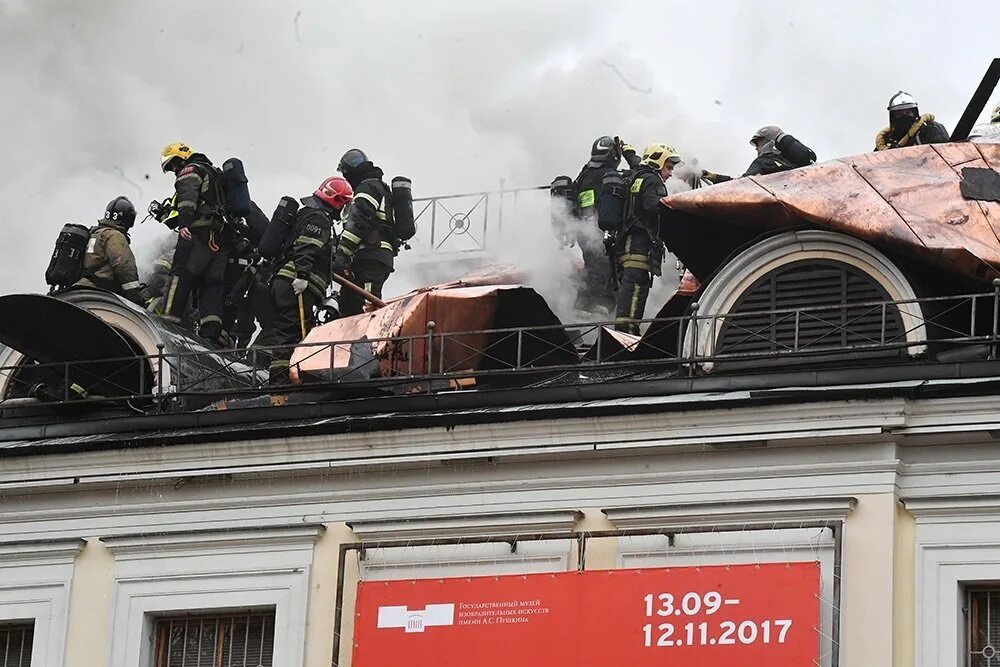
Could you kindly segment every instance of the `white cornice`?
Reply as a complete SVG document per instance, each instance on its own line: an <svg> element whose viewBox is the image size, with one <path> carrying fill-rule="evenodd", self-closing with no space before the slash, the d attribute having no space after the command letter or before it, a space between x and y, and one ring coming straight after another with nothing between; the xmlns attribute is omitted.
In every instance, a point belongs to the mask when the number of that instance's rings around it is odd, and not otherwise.
<svg viewBox="0 0 1000 667"><path fill-rule="evenodd" d="M85 545L85 541L81 539L61 539L46 539L0 542L0 562L9 561L19 564L30 562L44 561L55 562L61 561L72 562Z"/></svg>
<svg viewBox="0 0 1000 667"><path fill-rule="evenodd" d="M411 519L392 519L348 522L348 524L359 538L364 541L419 539L492 535L520 535L563 532L570 533L582 514L576 510L562 510L469 516L424 517Z"/></svg>
<svg viewBox="0 0 1000 667"><path fill-rule="evenodd" d="M845 401L718 410L681 411L594 418L573 418L396 431L227 442L27 457L7 460L0 476L0 487L11 491L43 486L72 486L78 489L90 484L142 484L156 478L192 477L221 474L293 474L300 471L417 465L435 461L476 459L491 456L522 457L555 457L566 454L619 450L647 451L657 448L678 451L685 447L715 447L742 443L823 442L825 446L832 440L868 441L889 438L883 433L906 425L906 402L900 398L870 401Z"/></svg>
<svg viewBox="0 0 1000 667"><path fill-rule="evenodd" d="M260 549L266 547L280 547L299 548L313 545L326 527L320 524L276 526L260 528L244 528L229 530L193 530L119 535L101 538L106 547L117 556L156 553L224 551L246 549Z"/></svg>
<svg viewBox="0 0 1000 667"><path fill-rule="evenodd" d="M926 518L947 517L951 518L968 517L1000 516L1000 495L972 495L904 498L902 501L907 510L919 519Z"/></svg>
<svg viewBox="0 0 1000 667"><path fill-rule="evenodd" d="M719 525L760 524L843 520L855 507L856 499L851 496L826 498L692 504L659 506L608 508L603 510L608 519L618 528L663 528Z"/></svg>

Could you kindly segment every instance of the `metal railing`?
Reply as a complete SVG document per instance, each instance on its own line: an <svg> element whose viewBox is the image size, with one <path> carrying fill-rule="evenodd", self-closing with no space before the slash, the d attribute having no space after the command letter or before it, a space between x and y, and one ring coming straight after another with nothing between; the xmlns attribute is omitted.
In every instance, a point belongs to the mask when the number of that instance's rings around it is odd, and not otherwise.
<svg viewBox="0 0 1000 667"><path fill-rule="evenodd" d="M410 242L417 247L434 252L462 252L487 250L493 239L501 233L505 222L516 216L524 198L545 193L546 201L549 185L506 189L502 180L499 190L447 195L414 199L414 209L417 234Z"/></svg>
<svg viewBox="0 0 1000 667"><path fill-rule="evenodd" d="M213 399L230 399L311 389L359 387L376 383L399 394L465 388L497 377L523 375L523 383L569 384L615 380L617 373L651 371L689 376L712 372L725 372L727 362L766 370L778 363L809 363L821 358L847 364L873 356L901 359L926 355L930 344L936 351L980 346L978 358L995 359L1000 338L1000 280L993 292L929 298L704 315L695 302L683 316L642 320L646 332L640 340L615 333L611 321L442 332L431 321L423 334L307 343L292 346L159 354L73 362L41 363L28 362L0 368L1 409L18 404L18 397L34 397L36 385L48 381L48 399L54 401L127 401L142 411L190 407L196 398L207 404ZM269 381L267 367L272 358L291 355L300 383L296 385ZM73 387L102 387L100 395L80 396ZM747 350L745 341L759 344Z"/></svg>

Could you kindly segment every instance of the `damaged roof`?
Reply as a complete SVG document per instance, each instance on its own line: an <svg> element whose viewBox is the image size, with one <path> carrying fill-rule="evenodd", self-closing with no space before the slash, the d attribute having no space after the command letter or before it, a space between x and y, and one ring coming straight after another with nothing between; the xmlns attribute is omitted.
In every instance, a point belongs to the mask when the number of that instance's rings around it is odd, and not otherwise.
<svg viewBox="0 0 1000 667"><path fill-rule="evenodd" d="M980 282L1000 277L1000 144L948 143L911 147L847 157L771 175L749 177L662 198L661 233L666 245L700 281L705 281L738 248L763 233L806 226L839 232L867 241L872 245Z"/></svg>

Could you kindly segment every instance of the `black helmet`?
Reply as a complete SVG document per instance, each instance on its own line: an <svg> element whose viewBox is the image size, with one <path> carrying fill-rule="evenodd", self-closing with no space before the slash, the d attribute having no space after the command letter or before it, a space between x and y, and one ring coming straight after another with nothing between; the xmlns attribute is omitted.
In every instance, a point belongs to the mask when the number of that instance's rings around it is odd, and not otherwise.
<svg viewBox="0 0 1000 667"><path fill-rule="evenodd" d="M131 227L134 223L136 216L136 212L134 206L128 198L124 196L120 196L108 203L105 213L105 219L111 222L115 222L126 229Z"/></svg>
<svg viewBox="0 0 1000 667"><path fill-rule="evenodd" d="M592 159L600 161L611 159L613 155L614 147L614 142L611 136L602 136L595 140L592 146L591 155Z"/></svg>
<svg viewBox="0 0 1000 667"><path fill-rule="evenodd" d="M359 149L353 148L344 153L337 167L337 172L346 173L356 169L369 160L366 154Z"/></svg>

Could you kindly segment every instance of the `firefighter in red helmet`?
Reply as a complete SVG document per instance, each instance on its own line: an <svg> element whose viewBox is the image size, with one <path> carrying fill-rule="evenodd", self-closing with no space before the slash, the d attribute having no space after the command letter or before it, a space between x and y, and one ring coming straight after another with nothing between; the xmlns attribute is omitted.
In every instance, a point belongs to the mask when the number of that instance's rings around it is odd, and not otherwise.
<svg viewBox="0 0 1000 667"><path fill-rule="evenodd" d="M301 199L302 205L295 214L295 221L271 284L271 296L274 309L274 325L268 342L275 346L288 346L277 348L270 365L271 383L287 382L289 359L294 345L300 342L315 322L315 309L323 301L330 283L332 258L336 240L333 230L333 221L339 219L343 208L353 200L353 189L345 178L334 176L324 180L312 195Z"/></svg>

